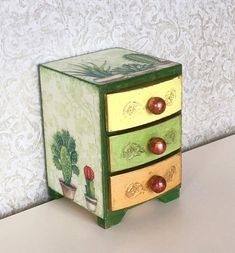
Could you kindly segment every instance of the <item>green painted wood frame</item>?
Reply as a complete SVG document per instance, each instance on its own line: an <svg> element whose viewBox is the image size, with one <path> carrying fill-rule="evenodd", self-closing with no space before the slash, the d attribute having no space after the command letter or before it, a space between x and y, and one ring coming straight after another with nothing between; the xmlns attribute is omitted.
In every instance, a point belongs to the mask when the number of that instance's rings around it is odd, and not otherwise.
<svg viewBox="0 0 235 253"><path fill-rule="evenodd" d="M109 168L108 140L108 136L113 134L108 134L106 131L106 109L105 111L106 101L105 96L109 93L117 91L119 92L124 90L138 88L148 86L150 81L151 82L159 83L164 81L169 80L182 74L182 65L180 64L175 66L164 69L159 70L155 72L151 73L114 83L101 86L99 86L100 108L99 107L101 123L100 124L101 133L102 169L103 190L104 210L104 218L102 219L98 218L97 223L104 228L107 228L120 222L123 217L128 209L132 208L132 207L116 211L110 211L110 195L109 193L110 185L109 179L112 174ZM168 197L165 198L171 200L179 197L179 191L180 185L176 189L177 193L172 194ZM168 193L170 194L170 191L164 194L165 196L169 196ZM161 194L158 198L163 202ZM182 145L182 139L181 142Z"/></svg>

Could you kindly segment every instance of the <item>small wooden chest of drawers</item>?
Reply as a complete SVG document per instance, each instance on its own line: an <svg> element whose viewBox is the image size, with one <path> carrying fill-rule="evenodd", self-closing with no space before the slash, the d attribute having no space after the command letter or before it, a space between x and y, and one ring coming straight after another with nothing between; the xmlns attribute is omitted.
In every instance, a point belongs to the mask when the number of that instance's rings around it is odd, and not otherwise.
<svg viewBox="0 0 235 253"><path fill-rule="evenodd" d="M105 228L109 227L120 222L128 208L154 198L164 202L170 201L178 197L181 183L181 83L182 65L177 63L121 48L113 48L39 65L46 164L49 192L53 198L64 196L72 200L95 214L99 225Z"/></svg>

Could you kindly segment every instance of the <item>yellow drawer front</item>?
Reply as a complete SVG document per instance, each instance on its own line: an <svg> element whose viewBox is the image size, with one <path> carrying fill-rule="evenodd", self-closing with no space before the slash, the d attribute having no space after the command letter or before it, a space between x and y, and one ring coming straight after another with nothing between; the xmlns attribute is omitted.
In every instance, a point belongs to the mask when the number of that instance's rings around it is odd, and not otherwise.
<svg viewBox="0 0 235 253"><path fill-rule="evenodd" d="M181 76L180 76L173 79L160 83L149 86L144 88L140 88L128 91L110 94L107 95L107 129L109 132L126 129L134 127L161 119L174 113L181 110ZM160 97L165 101L166 107L163 113L159 114L154 114L150 112L147 108L147 103L151 97Z"/></svg>
<svg viewBox="0 0 235 253"><path fill-rule="evenodd" d="M111 177L110 180L111 206L111 210L113 211L129 207L143 202L158 196L178 186L181 182L181 152L163 161L153 165L134 171ZM166 182L166 189L160 193L156 193L150 189L148 182L150 178L155 175L165 178Z"/></svg>

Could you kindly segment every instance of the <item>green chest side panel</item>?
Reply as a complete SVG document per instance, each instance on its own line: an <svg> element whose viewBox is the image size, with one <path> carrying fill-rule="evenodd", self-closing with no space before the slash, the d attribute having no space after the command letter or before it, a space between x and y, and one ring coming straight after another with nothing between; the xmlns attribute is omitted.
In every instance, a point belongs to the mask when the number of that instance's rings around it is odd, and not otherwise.
<svg viewBox="0 0 235 253"><path fill-rule="evenodd" d="M146 128L123 134L110 137L109 143L110 145L110 168L112 172L124 170L128 168L134 167L160 158L180 148L181 146L181 115L173 118L162 123ZM166 151L160 155L153 154L149 149L148 144L149 140L154 137L159 137L164 139L167 145Z"/></svg>

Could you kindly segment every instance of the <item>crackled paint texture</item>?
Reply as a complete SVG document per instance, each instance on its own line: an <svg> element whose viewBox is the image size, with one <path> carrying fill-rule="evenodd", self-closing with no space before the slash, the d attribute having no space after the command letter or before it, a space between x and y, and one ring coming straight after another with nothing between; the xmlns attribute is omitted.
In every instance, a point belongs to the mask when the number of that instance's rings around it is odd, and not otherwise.
<svg viewBox="0 0 235 253"><path fill-rule="evenodd" d="M161 1L151 0L147 1L139 0L102 0L98 1L84 0L51 1L47 0L29 1L19 0L1 0L0 7L0 75L1 79L0 92L0 217L4 217L48 200L43 152L37 64L109 47L119 46L182 63L184 75L183 82L184 89L183 106L183 149L189 149L235 132L235 71L234 67L235 61L235 11L234 0L185 0Z"/></svg>

